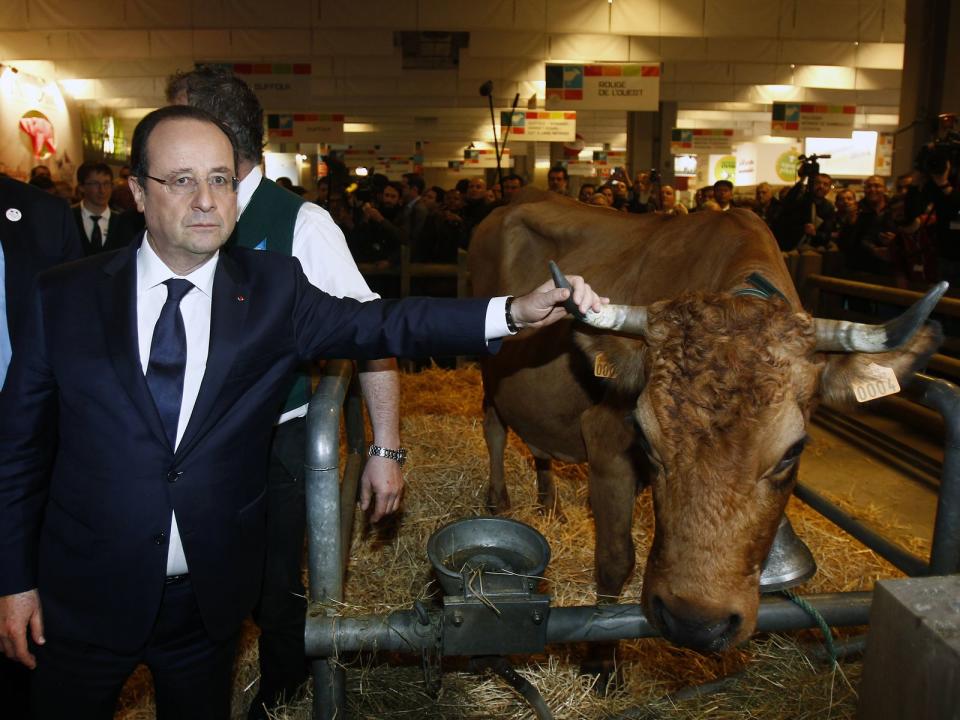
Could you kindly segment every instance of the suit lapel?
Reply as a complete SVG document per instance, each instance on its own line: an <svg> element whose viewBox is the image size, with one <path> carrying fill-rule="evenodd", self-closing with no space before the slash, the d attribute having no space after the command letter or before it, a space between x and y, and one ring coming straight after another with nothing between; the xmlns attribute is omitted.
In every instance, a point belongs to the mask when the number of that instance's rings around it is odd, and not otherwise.
<svg viewBox="0 0 960 720"><path fill-rule="evenodd" d="M136 269L136 257L141 241L134 241L127 251L116 255L103 267L107 276L98 288L98 303L105 320L106 342L113 366L122 386L142 415L150 429L163 444L169 446L165 430L142 371L138 341Z"/></svg>
<svg viewBox="0 0 960 720"><path fill-rule="evenodd" d="M227 252L221 250L214 278L211 314L209 353L203 379L195 405L177 451L178 457L188 453L202 433L212 413L241 344L249 301L244 273Z"/></svg>

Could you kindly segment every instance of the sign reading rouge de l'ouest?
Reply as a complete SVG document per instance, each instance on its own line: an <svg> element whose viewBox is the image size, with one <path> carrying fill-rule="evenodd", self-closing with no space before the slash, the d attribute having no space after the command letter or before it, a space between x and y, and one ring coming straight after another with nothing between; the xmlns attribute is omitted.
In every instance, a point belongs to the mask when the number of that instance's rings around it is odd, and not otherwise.
<svg viewBox="0 0 960 720"><path fill-rule="evenodd" d="M650 63L553 64L549 62L546 66L546 106L548 110L608 109L646 111L659 109L660 63Z"/></svg>

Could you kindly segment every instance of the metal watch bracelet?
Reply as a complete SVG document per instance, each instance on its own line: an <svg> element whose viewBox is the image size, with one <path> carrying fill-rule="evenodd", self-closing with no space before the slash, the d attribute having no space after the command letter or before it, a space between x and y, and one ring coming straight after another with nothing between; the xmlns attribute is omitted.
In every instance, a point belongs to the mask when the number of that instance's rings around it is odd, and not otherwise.
<svg viewBox="0 0 960 720"><path fill-rule="evenodd" d="M368 457L372 457L377 456L393 460L402 467L406 461L407 457L407 449L402 447L395 449L384 448L376 445L370 445L368 452Z"/></svg>

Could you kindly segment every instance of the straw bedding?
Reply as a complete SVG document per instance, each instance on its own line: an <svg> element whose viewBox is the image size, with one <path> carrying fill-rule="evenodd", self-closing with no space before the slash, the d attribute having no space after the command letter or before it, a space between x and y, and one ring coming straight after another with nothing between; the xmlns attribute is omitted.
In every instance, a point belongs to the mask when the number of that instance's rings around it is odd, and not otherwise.
<svg viewBox="0 0 960 720"><path fill-rule="evenodd" d="M583 647L552 647L545 656L513 658L518 671L537 687L556 718L641 718L645 720L703 718L854 718L860 665L857 660L841 661L835 670L818 655L819 633L810 631L789 635L760 635L743 647L708 657L651 639L622 642L621 684L603 696L595 691L592 678L577 673ZM454 370L432 369L402 376L402 436L412 455L405 469L407 484L402 513L374 528L358 516L346 584L344 615L363 615L410 608L414 600L438 597L426 556L426 541L435 529L454 519L484 514L487 457L482 432L480 376L476 368ZM445 672L439 699L427 694L417 657L393 657L389 665L362 659L348 666L349 716L365 718L531 718L534 713L502 679L465 672ZM594 604L593 521L587 504L586 467L558 464L556 473L565 519L541 515L535 506L535 475L530 458L519 439L511 435L506 457L506 474L513 504L511 516L535 527L546 537L553 551L544 590L553 596L553 606ZM895 569L796 500L787 508L796 530L814 552L820 570L802 589L802 593L869 590L876 579L899 576ZM256 629L252 626L244 633L235 686L234 717L242 718L256 690ZM153 717L149 676L141 669L126 688L117 718L132 720ZM652 538L652 510L649 491L638 496L633 533L641 564ZM303 720L310 717L310 688L304 687L301 697L293 699L274 716L280 720ZM624 590L623 602L639 602L641 573L637 572ZM858 515L883 526L876 508L855 508ZM916 538L909 549L921 555L930 551L927 542ZM709 683L703 692L689 689Z"/></svg>

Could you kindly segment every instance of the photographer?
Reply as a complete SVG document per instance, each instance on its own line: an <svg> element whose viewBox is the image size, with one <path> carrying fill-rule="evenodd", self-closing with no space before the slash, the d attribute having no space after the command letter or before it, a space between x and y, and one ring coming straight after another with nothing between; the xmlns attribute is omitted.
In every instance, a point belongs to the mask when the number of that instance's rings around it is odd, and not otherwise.
<svg viewBox="0 0 960 720"><path fill-rule="evenodd" d="M941 279L954 284L960 281L960 196L957 189L960 166L960 133L957 129L957 119L953 114L940 115L940 132L937 138L920 151L915 164L918 170L918 178L906 191L906 213L909 220L926 213L929 218L931 208L936 220L932 221Z"/></svg>
<svg viewBox="0 0 960 720"><path fill-rule="evenodd" d="M809 249L824 249L829 245L835 219L835 207L826 197L832 188L832 179L830 175L820 172L817 155L813 155L809 157L801 156L797 172L800 179L783 199L780 212L775 224L775 235L781 250L786 251Z"/></svg>
<svg viewBox="0 0 960 720"><path fill-rule="evenodd" d="M376 204L368 200L362 203L360 207L361 218L347 238L350 250L357 263L374 263L376 270L386 270L399 265L401 243L404 239L401 224L401 207L400 203L403 189L399 182L389 182L383 189L380 202ZM400 292L397 278L386 276L367 277L370 288L384 297L398 297Z"/></svg>

